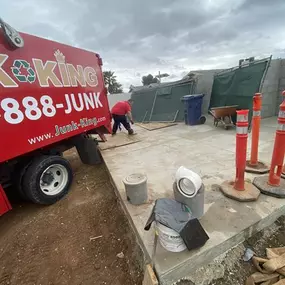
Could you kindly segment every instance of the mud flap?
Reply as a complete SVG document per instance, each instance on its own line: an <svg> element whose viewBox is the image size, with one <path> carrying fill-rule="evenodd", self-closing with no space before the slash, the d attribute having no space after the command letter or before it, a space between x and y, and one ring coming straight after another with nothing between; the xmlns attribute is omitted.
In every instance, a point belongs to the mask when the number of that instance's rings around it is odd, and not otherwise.
<svg viewBox="0 0 285 285"><path fill-rule="evenodd" d="M86 137L82 136L78 138L77 137L76 143L75 145L80 158L82 162L82 163L90 165L96 165L101 163L102 162L100 153L98 149L98 142L97 140L90 137Z"/></svg>
<svg viewBox="0 0 285 285"><path fill-rule="evenodd" d="M4 214L10 210L12 209L11 204L10 204L8 199L1 185L0 186L0 216Z"/></svg>

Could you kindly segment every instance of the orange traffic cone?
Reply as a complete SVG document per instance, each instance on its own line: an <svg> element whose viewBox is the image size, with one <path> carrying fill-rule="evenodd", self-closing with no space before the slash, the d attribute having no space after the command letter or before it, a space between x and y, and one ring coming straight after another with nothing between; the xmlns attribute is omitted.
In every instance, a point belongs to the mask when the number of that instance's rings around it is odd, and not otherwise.
<svg viewBox="0 0 285 285"><path fill-rule="evenodd" d="M264 176L255 178L253 182L254 185L259 188L262 193L272 196L280 198L285 198L285 180L281 179L281 175L283 171L283 166L285 150L285 91L282 92L283 97L283 101L280 106L280 109L278 117L278 125L276 133L275 140L270 169L269 176Z"/></svg>
<svg viewBox="0 0 285 285"><path fill-rule="evenodd" d="M251 154L250 158L251 159L246 162L246 167L245 171L248 172L252 173L263 174L269 172L269 168L263 162L259 161L258 160L258 155L259 137L260 129L261 115L262 97L261 93L255 93L254 97L253 98L253 107L252 128L252 135Z"/></svg>

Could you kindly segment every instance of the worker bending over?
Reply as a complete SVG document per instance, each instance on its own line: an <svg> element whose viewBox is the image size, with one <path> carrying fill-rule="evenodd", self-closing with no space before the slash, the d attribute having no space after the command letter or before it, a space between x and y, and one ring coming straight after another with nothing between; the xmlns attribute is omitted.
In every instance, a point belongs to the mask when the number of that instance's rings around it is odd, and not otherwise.
<svg viewBox="0 0 285 285"><path fill-rule="evenodd" d="M111 110L112 118L114 119L114 123L112 133L112 135L115 135L121 123L124 127L125 127L129 134L129 135L133 135L134 133L133 129L131 128L130 124L127 119L128 118L131 123L132 124L133 124L133 120L131 111L131 107L133 102L131 99L127 101L121 101L116 103Z"/></svg>

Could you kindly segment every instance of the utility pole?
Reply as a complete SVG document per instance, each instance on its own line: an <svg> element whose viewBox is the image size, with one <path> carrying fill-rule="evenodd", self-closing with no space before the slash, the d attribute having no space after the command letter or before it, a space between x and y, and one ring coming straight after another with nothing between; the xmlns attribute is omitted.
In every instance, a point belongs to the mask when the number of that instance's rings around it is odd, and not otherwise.
<svg viewBox="0 0 285 285"><path fill-rule="evenodd" d="M169 76L169 74L165 73L161 74L160 70L158 73L158 75L154 76L159 79L159 83L161 83L161 78L164 78Z"/></svg>

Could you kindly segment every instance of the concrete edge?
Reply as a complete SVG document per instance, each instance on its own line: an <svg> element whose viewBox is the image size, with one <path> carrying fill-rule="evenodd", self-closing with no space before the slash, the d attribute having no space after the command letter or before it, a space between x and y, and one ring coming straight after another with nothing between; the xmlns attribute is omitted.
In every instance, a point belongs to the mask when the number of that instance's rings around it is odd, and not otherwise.
<svg viewBox="0 0 285 285"><path fill-rule="evenodd" d="M102 155L102 159L105 166L108 172L108 173L110 180L111 183L114 189L115 194L125 215L126 216L130 226L131 226L131 228L135 234L137 243L141 249L144 255L143 257L144 265L145 265L151 262L151 258L148 253L138 232L132 220L124 203L113 179L109 169Z"/></svg>
<svg viewBox="0 0 285 285"><path fill-rule="evenodd" d="M276 210L270 215L263 219L250 226L231 238L227 240L223 243L216 246L213 252L213 248L206 251L195 257L195 264L183 262L174 267L169 271L159 276L159 280L161 285L171 285L179 279L184 278L188 278L191 280L190 274L199 268L208 264L216 258L227 251L243 242L250 237L258 232L274 223L278 218L285 214L285 204L283 207ZM206 259L208 262L204 263Z"/></svg>

